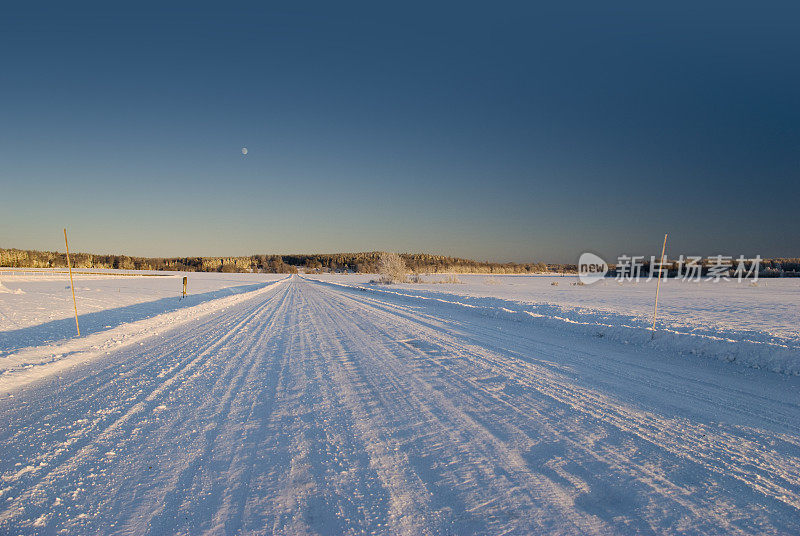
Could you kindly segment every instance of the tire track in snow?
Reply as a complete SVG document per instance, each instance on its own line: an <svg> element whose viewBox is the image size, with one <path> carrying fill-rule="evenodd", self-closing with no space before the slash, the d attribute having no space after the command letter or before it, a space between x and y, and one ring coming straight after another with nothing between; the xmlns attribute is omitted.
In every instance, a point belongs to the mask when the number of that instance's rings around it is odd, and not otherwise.
<svg viewBox="0 0 800 536"><path fill-rule="evenodd" d="M279 363L268 359L264 362L264 349L274 332L274 327L281 314L285 314L292 289L286 287L277 304L265 303L258 317L246 321L252 324L259 323L258 329L246 335L236 347L236 359L226 360L221 371L197 372L197 378L210 377L215 379L213 388L202 405L194 410L194 418L206 423L194 444L188 449L191 453L167 490L157 501L159 509L148 522L148 534L161 534L185 531L190 534L209 530L219 526L220 518L228 508L224 495L234 482L230 481L242 444L242 433L246 422L235 417L252 405L252 396L263 391L270 384L261 382L276 374ZM266 377L258 374L266 363Z"/></svg>
<svg viewBox="0 0 800 536"><path fill-rule="evenodd" d="M293 455L283 483L277 487L275 495L282 499L276 502L271 526L273 533L376 533L385 525L389 509L389 494L381 485L380 478L365 453L368 446L363 437L355 433L357 427L340 392L341 387L328 368L328 356L320 351L320 334L317 328L318 320L312 316L307 292L298 292L299 303L288 323L294 327L290 354L299 357L292 360L291 374L294 379L286 410L282 420ZM312 360L301 356L316 356Z"/></svg>
<svg viewBox="0 0 800 536"><path fill-rule="evenodd" d="M397 447L386 434L394 425L368 390L367 382L351 376L348 365L353 365L352 361L342 359L348 352L338 334L331 333L329 312L313 300L308 300L307 304L316 320L313 324L317 350L322 359L325 374L331 378L337 387L341 399L357 434L362 438L363 446L369 457L369 464L374 470L388 496L385 524L398 534L420 535L436 533L432 529L435 520L430 503L430 493L422 481L403 458ZM312 289L307 287L303 290L309 294Z"/></svg>
<svg viewBox="0 0 800 536"><path fill-rule="evenodd" d="M358 303L374 317L365 324L380 324L386 337L400 337L403 332L454 359L432 358L424 349L416 353L436 375L448 373L447 386L457 380L456 396L471 399L482 393L489 399L514 411L522 423L537 415L540 426L553 420L550 413L542 411L541 404L520 393L541 394L564 405L567 411L554 407L548 411L569 419L579 418L585 422L587 436L599 424L617 430L612 433L602 432L613 441L620 432L631 435L626 440L644 439L652 448L651 456L637 467L632 460L603 442L588 444L580 439L580 428L569 432L578 439L567 437L557 422L546 430L547 434L567 440L586 457L594 458L608 466L627 468L629 478L648 483L654 493L662 493L665 499L677 502L694 518L695 528L712 532L725 526L728 532L763 530L766 516L760 514L763 504L754 509L748 502L762 493L765 499L785 504L771 506L789 522L787 526L776 525L779 533L797 525L800 459L796 443L788 443L786 453L774 450L771 441L782 439L780 434L769 434L754 441L736 429L728 430L677 419L666 419L649 413L627 408L611 398L580 387L564 375L526 361L489 351L479 345L446 334L441 323L411 308L402 310L402 320L388 308L377 308L369 298L329 291L356 320L364 316L351 313ZM684 463L669 456L687 461L707 479L708 493L715 493L711 500L696 493L690 494L669 480L669 472L649 465ZM736 480L750 488L750 498L733 502L714 486L737 484ZM743 509L749 509L753 519L740 519ZM485 388L486 379L498 386L491 390ZM422 317L422 322L407 322L415 315ZM724 504L727 499L728 505L720 508L714 501ZM655 520L652 526L653 531L660 527ZM513 382L511 390L504 385Z"/></svg>
<svg viewBox="0 0 800 536"><path fill-rule="evenodd" d="M402 464L418 476L428 495L438 496L438 504L429 506L428 524L452 533L475 532L504 533L508 531L588 534L603 531L603 524L595 518L570 510L569 498L559 486L542 475L528 471L515 446L507 444L449 401L447 395L434 389L408 365L409 351L399 352L395 337L387 336L378 327L372 314L361 315L328 294L318 306L317 314L330 319L318 325L327 332L320 338L336 344L336 353L349 356L342 364L368 387L359 389L377 397L386 414L385 423L377 422L371 428L388 431L398 428L408 437L401 439L392 436L390 444L397 453L392 465Z"/></svg>

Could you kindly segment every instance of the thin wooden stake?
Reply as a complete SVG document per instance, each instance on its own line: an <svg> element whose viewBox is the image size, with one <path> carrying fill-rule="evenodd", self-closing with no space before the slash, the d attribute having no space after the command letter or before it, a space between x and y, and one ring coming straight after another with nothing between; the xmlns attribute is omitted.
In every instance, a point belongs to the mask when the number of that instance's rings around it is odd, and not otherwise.
<svg viewBox="0 0 800 536"><path fill-rule="evenodd" d="M67 261L70 278L70 287L72 291L73 302L75 315L76 327L78 336L80 336L80 332L76 302L72 272L71 267L66 229L64 229L64 233L66 249L67 253Z"/></svg>
<svg viewBox="0 0 800 536"><path fill-rule="evenodd" d="M660 261L659 268L657 283L657 287L655 300L653 320L652 327L653 332L651 338L653 338L655 334L655 329L657 314L661 275L663 268L665 250L667 239L668 234L665 234Z"/></svg>

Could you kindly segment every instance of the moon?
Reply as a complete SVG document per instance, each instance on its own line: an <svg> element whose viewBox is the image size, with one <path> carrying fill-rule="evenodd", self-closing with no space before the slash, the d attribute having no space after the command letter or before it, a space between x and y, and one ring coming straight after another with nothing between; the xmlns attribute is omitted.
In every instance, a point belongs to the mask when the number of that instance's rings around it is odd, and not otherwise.
<svg viewBox="0 0 800 536"><path fill-rule="evenodd" d="M243 155L247 155L248 153L248 149L245 147L244 146L241 150L241 151Z"/></svg>

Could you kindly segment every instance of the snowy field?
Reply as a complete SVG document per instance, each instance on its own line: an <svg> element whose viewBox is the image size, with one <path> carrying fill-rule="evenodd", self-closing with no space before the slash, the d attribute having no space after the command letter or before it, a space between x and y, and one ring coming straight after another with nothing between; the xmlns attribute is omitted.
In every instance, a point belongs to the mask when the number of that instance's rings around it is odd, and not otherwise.
<svg viewBox="0 0 800 536"><path fill-rule="evenodd" d="M74 275L75 292L81 320L81 328L84 335L160 314L228 295L250 291L266 283L280 279L286 276L269 274L237 274L91 270L109 275ZM75 333L74 311L69 276L61 271L37 270L16 271L9 269L0 269L0 358L16 349L70 337ZM186 301L180 300L184 275L188 277Z"/></svg>
<svg viewBox="0 0 800 536"><path fill-rule="evenodd" d="M132 320L170 310L169 302L176 303L181 296L183 276L188 276L187 294L194 304L232 293L253 290L255 285L280 279L285 276L270 274L229 274L194 272L169 272L84 269L76 271L73 277L80 315L149 303L146 311L143 307L140 317L131 317ZM63 271L0 268L0 331L6 332L60 320L74 318L73 305L68 274ZM80 272L93 272L85 276ZM69 336L71 331L60 335Z"/></svg>
<svg viewBox="0 0 800 536"><path fill-rule="evenodd" d="M179 301L180 277L85 276L75 280L83 336L74 338L71 295L63 276L13 276L0 274L2 323L0 334L0 534L641 534L800 534L800 378L797 374L800 280L763 280L757 285L690 286L672 281L662 287L662 321L654 338L647 329L654 288L648 283L618 285L612 280L584 287L570 285L574 278L459 276L463 284L368 285L365 276L293 276L249 274L189 274L190 299Z"/></svg>

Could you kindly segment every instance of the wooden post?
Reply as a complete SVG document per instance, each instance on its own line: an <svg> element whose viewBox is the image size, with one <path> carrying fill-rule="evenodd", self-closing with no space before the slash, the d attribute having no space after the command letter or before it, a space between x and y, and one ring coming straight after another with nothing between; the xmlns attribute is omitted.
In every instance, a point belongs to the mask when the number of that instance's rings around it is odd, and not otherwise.
<svg viewBox="0 0 800 536"><path fill-rule="evenodd" d="M64 233L66 249L67 253L67 261L70 278L70 287L72 291L73 302L75 315L76 327L78 336L80 336L80 333L78 317L73 278L71 269L71 265L68 246L67 233L66 229L64 229Z"/></svg>
<svg viewBox="0 0 800 536"><path fill-rule="evenodd" d="M655 329L657 314L659 292L660 288L661 272L662 272L667 238L668 234L665 234L660 261L659 268L655 301L652 328L653 331L651 339L655 334Z"/></svg>
<svg viewBox="0 0 800 536"><path fill-rule="evenodd" d="M185 298L187 294L187 282L188 278L189 277L185 276L183 278L183 284L182 297Z"/></svg>

